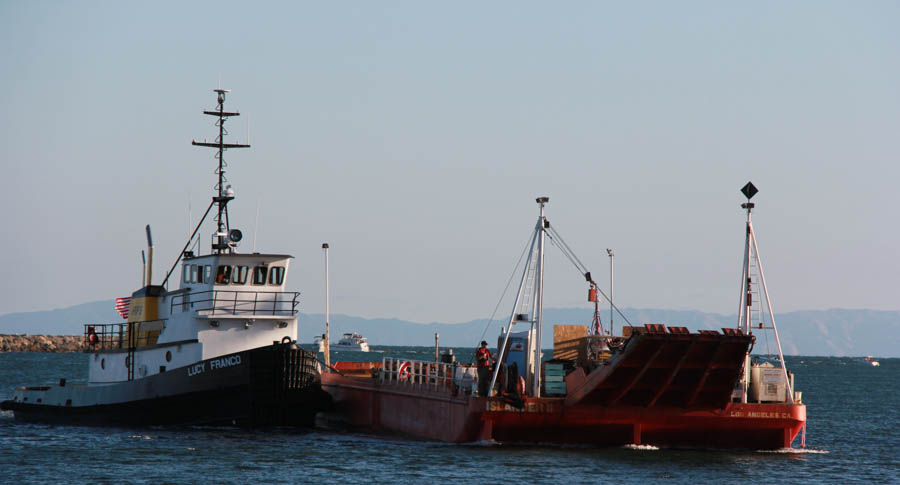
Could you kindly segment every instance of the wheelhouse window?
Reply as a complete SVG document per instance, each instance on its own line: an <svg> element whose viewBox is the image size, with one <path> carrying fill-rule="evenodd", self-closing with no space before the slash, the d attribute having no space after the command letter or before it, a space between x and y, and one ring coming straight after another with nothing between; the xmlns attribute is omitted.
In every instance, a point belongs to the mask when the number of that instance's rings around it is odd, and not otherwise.
<svg viewBox="0 0 900 485"><path fill-rule="evenodd" d="M254 285L264 285L266 282L267 271L267 267L263 266L256 266L253 270L253 277L252 281Z"/></svg>
<svg viewBox="0 0 900 485"><path fill-rule="evenodd" d="M203 279L203 283L209 283L211 278L211 265L206 265L204 266Z"/></svg>
<svg viewBox="0 0 900 485"><path fill-rule="evenodd" d="M269 285L282 285L284 278L285 268L278 266L274 266L270 268L269 281Z"/></svg>
<svg viewBox="0 0 900 485"><path fill-rule="evenodd" d="M190 283L190 266L192 265L184 264L183 267L183 282L186 283Z"/></svg>
<svg viewBox="0 0 900 485"><path fill-rule="evenodd" d="M215 282L217 284L221 284L223 285L231 283L232 267L229 265L219 265L217 270Z"/></svg>
<svg viewBox="0 0 900 485"><path fill-rule="evenodd" d="M246 283L248 276L249 272L249 268L246 266L234 266L232 274L232 284L238 285L242 285Z"/></svg>
<svg viewBox="0 0 900 485"><path fill-rule="evenodd" d="M198 272L199 266L197 265L192 265L194 264L190 265L190 283L194 283L198 282Z"/></svg>

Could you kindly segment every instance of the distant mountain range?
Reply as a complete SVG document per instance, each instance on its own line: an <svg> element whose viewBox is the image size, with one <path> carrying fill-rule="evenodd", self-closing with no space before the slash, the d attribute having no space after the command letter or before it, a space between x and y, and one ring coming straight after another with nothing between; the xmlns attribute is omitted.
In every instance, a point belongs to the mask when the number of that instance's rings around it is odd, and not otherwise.
<svg viewBox="0 0 900 485"><path fill-rule="evenodd" d="M830 309L819 311L798 311L775 315L785 354L792 355L855 356L871 355L883 357L900 357L900 311L891 311ZM344 332L356 331L366 336L372 346L392 345L431 346L434 342L434 334L439 333L440 347L475 347L483 338L494 346L506 316L489 324L485 318L462 323L418 323L395 319L372 319L338 314L331 317L333 338ZM0 317L0 334L82 335L84 323L110 323L122 320L113 309L113 301L99 301L56 310L6 314ZM633 324L656 323L685 326L694 331L701 329L717 329L736 326L737 315L724 315L688 310L624 309L623 313ZM582 308L549 308L544 311L545 328L542 337L545 349L552 347L552 325L557 324L589 324L593 311ZM324 332L324 316L320 314L300 314L300 342L311 342L314 336ZM767 347L774 350L774 336L768 332L758 335L755 351L765 353ZM622 320L617 314L614 324L616 333L620 333ZM604 312L604 326L609 314Z"/></svg>

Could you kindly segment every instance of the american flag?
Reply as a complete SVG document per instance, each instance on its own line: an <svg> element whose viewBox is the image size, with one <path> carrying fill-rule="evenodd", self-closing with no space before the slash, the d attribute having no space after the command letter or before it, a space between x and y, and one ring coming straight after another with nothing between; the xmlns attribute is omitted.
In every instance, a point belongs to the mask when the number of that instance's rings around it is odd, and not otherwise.
<svg viewBox="0 0 900 485"><path fill-rule="evenodd" d="M115 304L115 308L117 312L121 315L123 319L127 319L129 313L131 297L123 297L121 298L116 298Z"/></svg>

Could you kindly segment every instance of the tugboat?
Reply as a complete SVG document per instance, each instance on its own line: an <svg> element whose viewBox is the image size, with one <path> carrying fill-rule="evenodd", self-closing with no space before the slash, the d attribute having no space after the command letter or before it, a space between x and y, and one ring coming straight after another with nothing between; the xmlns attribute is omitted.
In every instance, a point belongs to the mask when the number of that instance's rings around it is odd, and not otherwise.
<svg viewBox="0 0 900 485"><path fill-rule="evenodd" d="M117 308L128 323L85 324L84 339L89 369L87 385L72 385L61 379L58 385L19 387L11 400L0 402L0 409L13 411L16 420L101 425L175 425L312 426L316 413L331 406L330 396L323 391L315 354L297 346L299 293L284 291L291 255L283 254L238 253L237 247L243 235L229 226L228 203L235 198L231 185L226 186L224 154L228 149L249 148L249 144L225 143L225 121L240 113L224 109L227 90L217 88L217 109L202 112L217 118L218 136L213 142L192 141L192 145L217 149L216 194L162 283L152 284L153 248L150 226L146 226L148 250L141 287L128 298L117 299ZM215 227L209 254L194 254L191 248L202 225L213 210ZM180 280L178 290L168 291L169 280ZM181 271L174 271L180 261Z"/></svg>
<svg viewBox="0 0 900 485"><path fill-rule="evenodd" d="M508 325L498 338L498 361L488 383L477 383L478 374L473 366L458 364L451 358L435 362L384 357L381 363L337 362L323 374L323 387L335 398L334 412L322 414L322 421L369 431L399 433L422 438L453 442L492 441L503 442L763 449L788 448L805 427L807 409L794 389L793 376L786 370L770 302L767 320L760 316L757 281L769 301L750 217L756 188L749 184L741 190L747 198L746 244L743 261L741 308L737 327L693 332L682 326L657 324L631 325L627 320L620 336L612 336L599 325L598 293L605 295L544 214L547 197L536 198L540 211ZM545 361L542 350L544 247L546 238L562 250L588 284L588 299L596 304L592 334L585 325L557 325L554 329L554 359ZM754 328L774 331L777 356L767 361L751 362L751 350L756 338Z"/></svg>

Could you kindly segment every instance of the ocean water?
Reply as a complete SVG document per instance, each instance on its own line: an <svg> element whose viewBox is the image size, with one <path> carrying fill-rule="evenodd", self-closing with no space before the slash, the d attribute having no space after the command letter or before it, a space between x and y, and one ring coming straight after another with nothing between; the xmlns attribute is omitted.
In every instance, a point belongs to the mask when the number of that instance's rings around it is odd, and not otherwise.
<svg viewBox="0 0 900 485"><path fill-rule="evenodd" d="M807 449L786 449L778 452L656 449L652 447L601 448L483 443L461 445L412 440L394 436L378 436L317 430L178 427L114 428L26 424L15 422L9 412L0 412L0 482L9 483L276 483L671 483L900 483L900 359L882 359L880 368L867 365L858 358L787 357L789 367L796 375L796 385L808 407ZM0 353L0 399L8 399L17 385L53 384L62 376L74 383L85 382L85 354ZM426 359L433 355L433 348L377 347L385 353L335 353L334 360L380 360L382 355Z"/></svg>

